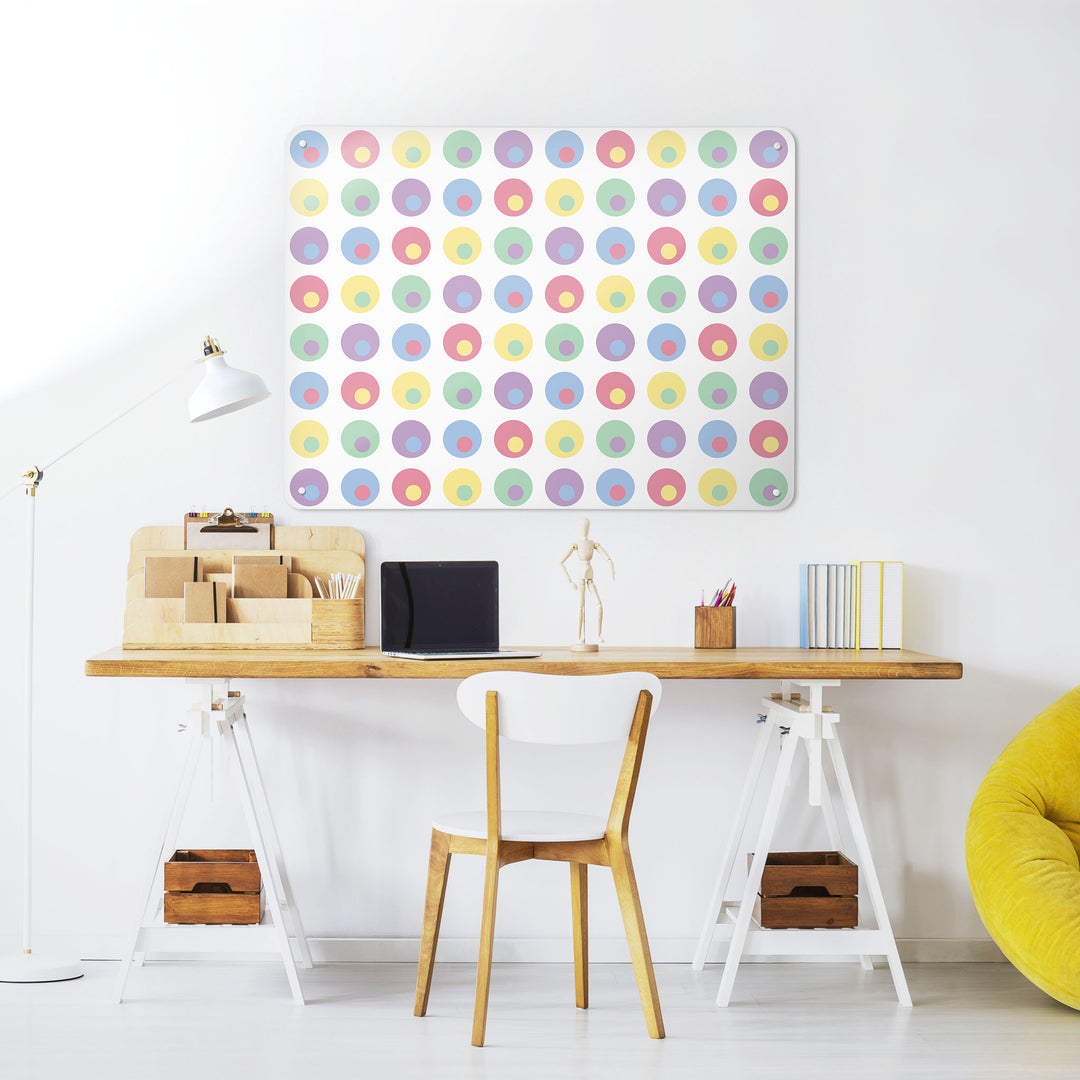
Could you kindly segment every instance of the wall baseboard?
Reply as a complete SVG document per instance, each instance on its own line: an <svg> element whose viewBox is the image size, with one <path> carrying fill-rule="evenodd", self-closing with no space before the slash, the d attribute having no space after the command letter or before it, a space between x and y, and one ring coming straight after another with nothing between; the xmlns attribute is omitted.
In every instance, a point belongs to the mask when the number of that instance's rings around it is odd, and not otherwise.
<svg viewBox="0 0 1080 1080"><path fill-rule="evenodd" d="M412 938L308 938L315 962L400 963L416 964L419 951L419 940ZM1005 962L1005 958L992 939L927 938L897 940L901 958L904 963L974 963ZM116 960L122 955L125 939L122 935L47 935L36 941L34 950L44 955L68 956L90 960ZM568 939L496 939L494 961L505 963L572 963L572 944ZM655 938L649 941L654 962L660 964L690 964L697 945L695 938ZM623 938L590 938L590 960L594 963L629 963L628 946ZM444 963L476 963L477 940L448 938L439 942L438 961ZM834 957L781 957L745 957L742 963L796 962L836 962ZM708 963L722 963L727 943L715 942ZM0 953L16 949L16 939L0 937ZM170 954L180 960L186 954ZM237 954L228 954L227 959L235 959ZM270 958L275 954L256 954Z"/></svg>

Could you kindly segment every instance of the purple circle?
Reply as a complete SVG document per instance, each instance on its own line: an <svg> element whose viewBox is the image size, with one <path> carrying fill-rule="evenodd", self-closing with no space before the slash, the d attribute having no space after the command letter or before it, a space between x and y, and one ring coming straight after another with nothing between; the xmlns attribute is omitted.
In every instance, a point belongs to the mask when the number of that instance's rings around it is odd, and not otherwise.
<svg viewBox="0 0 1080 1080"><path fill-rule="evenodd" d="M626 439L622 436L615 436L610 439L609 447L612 452L621 453L626 450Z"/></svg>
<svg viewBox="0 0 1080 1080"><path fill-rule="evenodd" d="M289 492L294 501L301 506L312 506L317 505L325 499L328 493L328 483L324 474L317 470L308 468L300 470L294 474L289 483Z"/></svg>
<svg viewBox="0 0 1080 1080"><path fill-rule="evenodd" d="M456 400L463 405L468 405L473 402L473 393L472 389L466 386L462 386L456 393Z"/></svg>
<svg viewBox="0 0 1080 1080"><path fill-rule="evenodd" d="M762 253L767 260L775 260L779 254L779 246L775 243L768 243L763 246Z"/></svg>
<svg viewBox="0 0 1080 1080"><path fill-rule="evenodd" d="M411 217L418 216L426 211L430 203L430 192L425 183L417 178L409 178L398 183L393 190L392 199L392 204L398 212Z"/></svg>
<svg viewBox="0 0 1080 1080"><path fill-rule="evenodd" d="M463 313L471 311L477 307L480 302L482 293L479 284L473 277L462 275L451 278L444 287L443 294L444 301L447 307L454 312Z"/></svg>
<svg viewBox="0 0 1080 1080"><path fill-rule="evenodd" d="M420 293L414 290L409 292L405 296L405 300L407 307L411 309L420 307L423 301L423 298Z"/></svg>
<svg viewBox="0 0 1080 1080"><path fill-rule="evenodd" d="M377 332L372 326L365 324L355 324L346 328L341 337L341 347L345 355L351 360L362 362L371 359L376 353L379 347L379 338Z"/></svg>
<svg viewBox="0 0 1080 1080"><path fill-rule="evenodd" d="M297 261L307 265L318 263L325 257L328 251L328 242L324 233L319 229L312 227L306 227L298 230L294 233L290 241L290 252Z"/></svg>
<svg viewBox="0 0 1080 1080"><path fill-rule="evenodd" d="M401 423L394 429L391 440L393 446L399 455L408 458L417 458L426 452L430 445L430 434L426 426L417 420L409 420Z"/></svg>
<svg viewBox="0 0 1080 1080"><path fill-rule="evenodd" d="M496 381L494 387L494 395L497 402L504 408L516 410L522 408L530 402L533 393L531 381L522 373L516 371L503 374Z"/></svg>
<svg viewBox="0 0 1080 1080"><path fill-rule="evenodd" d="M561 227L553 230L548 236L545 243L545 249L549 258L554 262L564 265L571 264L581 257L584 249L584 244L581 236L576 230L566 227Z"/></svg>
<svg viewBox="0 0 1080 1080"><path fill-rule="evenodd" d="M788 142L786 138L776 131L766 130L755 135L750 142L749 152L752 159L756 164L764 168L774 168L782 164L786 159L788 152Z"/></svg>
<svg viewBox="0 0 1080 1080"><path fill-rule="evenodd" d="M684 207L686 198L685 191L681 184L673 179L665 178L656 181L650 186L647 197L647 203L654 212L663 216L671 216L680 212Z"/></svg>
<svg viewBox="0 0 1080 1080"><path fill-rule="evenodd" d="M619 362L630 356L634 349L635 341L633 334L629 328L620 324L609 324L601 329L598 333L596 341L597 349L604 358L610 361Z"/></svg>
<svg viewBox="0 0 1080 1080"><path fill-rule="evenodd" d="M706 310L717 313L727 312L734 304L737 297L737 288L731 279L721 275L716 275L705 279L700 285L698 293L700 303Z"/></svg>
<svg viewBox="0 0 1080 1080"><path fill-rule="evenodd" d="M776 409L786 401L788 394L788 387L786 381L778 373L770 371L760 373L751 382L749 392L751 399L759 408L768 409Z"/></svg>
<svg viewBox="0 0 1080 1080"><path fill-rule="evenodd" d="M652 452L659 457L668 458L674 457L681 453L685 446L686 438L683 428L673 420L663 420L652 425L647 436L647 444Z"/></svg>
<svg viewBox="0 0 1080 1080"><path fill-rule="evenodd" d="M508 498L513 502L520 501L524 495L524 488L519 484L513 484L508 487L506 494Z"/></svg>
<svg viewBox="0 0 1080 1080"><path fill-rule="evenodd" d="M581 476L571 469L558 469L551 473L545 483L545 491L550 502L559 506L569 506L578 502L584 491L584 486Z"/></svg>
<svg viewBox="0 0 1080 1080"><path fill-rule="evenodd" d="M526 164L532 156L532 144L528 136L519 130L511 130L502 133L496 139L494 149L496 160L502 165L509 168L518 168Z"/></svg>

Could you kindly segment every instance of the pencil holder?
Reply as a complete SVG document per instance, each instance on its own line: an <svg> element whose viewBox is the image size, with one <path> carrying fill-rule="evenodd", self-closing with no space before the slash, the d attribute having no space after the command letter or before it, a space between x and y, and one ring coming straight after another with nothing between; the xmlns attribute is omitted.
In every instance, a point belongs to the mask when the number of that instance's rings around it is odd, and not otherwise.
<svg viewBox="0 0 1080 1080"><path fill-rule="evenodd" d="M713 649L734 648L736 644L736 607L695 606L695 627L694 640L695 648L706 648Z"/></svg>

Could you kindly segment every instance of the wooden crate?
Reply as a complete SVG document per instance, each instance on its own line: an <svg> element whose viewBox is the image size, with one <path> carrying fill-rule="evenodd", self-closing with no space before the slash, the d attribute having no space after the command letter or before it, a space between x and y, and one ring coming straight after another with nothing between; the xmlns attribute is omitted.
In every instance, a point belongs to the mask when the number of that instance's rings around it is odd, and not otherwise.
<svg viewBox="0 0 1080 1080"><path fill-rule="evenodd" d="M260 922L262 913L261 875L253 850L239 849L177 850L164 866L164 922L179 924L255 924Z"/></svg>
<svg viewBox="0 0 1080 1080"><path fill-rule="evenodd" d="M821 852L777 852L768 854L754 908L754 919L764 928L852 928L858 925L858 866L840 852ZM748 855L748 864L754 856Z"/></svg>

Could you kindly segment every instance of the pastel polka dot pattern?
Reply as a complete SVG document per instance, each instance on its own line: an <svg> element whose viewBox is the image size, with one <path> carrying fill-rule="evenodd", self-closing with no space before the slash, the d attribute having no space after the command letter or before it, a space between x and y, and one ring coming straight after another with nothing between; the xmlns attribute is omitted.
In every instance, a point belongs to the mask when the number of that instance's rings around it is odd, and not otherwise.
<svg viewBox="0 0 1080 1080"><path fill-rule="evenodd" d="M643 509L651 512L783 509L794 495L795 141L776 127L419 128L298 126L285 147L285 471L290 503L298 509Z"/></svg>

